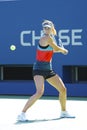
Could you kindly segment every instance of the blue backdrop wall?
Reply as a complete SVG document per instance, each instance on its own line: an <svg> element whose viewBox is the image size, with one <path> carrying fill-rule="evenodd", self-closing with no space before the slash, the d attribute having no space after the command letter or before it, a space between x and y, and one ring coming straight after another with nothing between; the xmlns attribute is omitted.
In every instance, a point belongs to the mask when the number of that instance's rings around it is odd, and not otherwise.
<svg viewBox="0 0 87 130"><path fill-rule="evenodd" d="M52 20L54 22L57 32L58 35L61 39L65 47L69 50L69 54L65 56L66 55L59 54L55 54L53 58L53 67L56 72L62 77L63 77L63 70L62 72L63 66L87 66L87 57L86 59L87 51L87 18L86 14L87 10L86 4L87 6L87 1L85 0L71 0L73 1L68 0L64 1L64 0L32 0L10 0L6 1L0 0L0 65L20 65L18 64L26 65L33 64L35 60L35 52L38 41L41 35L42 28L41 24L44 19ZM9 81L5 82L0 81L0 93L3 94L32 94L35 90L34 86L33 81L26 82L22 81L18 82L14 81ZM87 96L87 84L85 83L66 83L66 85L68 89L68 96ZM46 83L47 88L45 90L45 94L48 95L55 95L58 93ZM9 46L13 44L17 47L15 51L11 51ZM34 87L29 87L32 86Z"/></svg>

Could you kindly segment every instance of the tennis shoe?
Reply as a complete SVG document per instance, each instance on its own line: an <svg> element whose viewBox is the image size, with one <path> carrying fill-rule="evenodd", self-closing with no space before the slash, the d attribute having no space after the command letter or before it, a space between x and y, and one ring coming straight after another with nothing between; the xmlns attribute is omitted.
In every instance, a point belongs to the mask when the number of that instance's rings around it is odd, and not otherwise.
<svg viewBox="0 0 87 130"><path fill-rule="evenodd" d="M26 115L23 111L19 116L18 114L17 121L24 122L28 121L27 117L26 119Z"/></svg>
<svg viewBox="0 0 87 130"><path fill-rule="evenodd" d="M75 118L75 116L71 115L66 111L62 111L60 117L61 118Z"/></svg>

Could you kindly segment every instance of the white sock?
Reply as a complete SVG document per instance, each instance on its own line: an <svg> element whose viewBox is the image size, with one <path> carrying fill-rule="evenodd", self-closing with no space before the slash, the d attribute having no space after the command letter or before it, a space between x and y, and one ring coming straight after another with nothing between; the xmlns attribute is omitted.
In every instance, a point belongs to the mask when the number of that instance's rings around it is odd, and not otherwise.
<svg viewBox="0 0 87 130"><path fill-rule="evenodd" d="M61 113L67 113L67 111L61 111Z"/></svg>

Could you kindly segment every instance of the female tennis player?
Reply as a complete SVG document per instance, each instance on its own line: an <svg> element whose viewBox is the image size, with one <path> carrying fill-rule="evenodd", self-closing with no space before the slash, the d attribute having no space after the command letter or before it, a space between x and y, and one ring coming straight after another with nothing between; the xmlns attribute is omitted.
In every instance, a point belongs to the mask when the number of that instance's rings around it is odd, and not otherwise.
<svg viewBox="0 0 87 130"><path fill-rule="evenodd" d="M26 112L37 100L38 99L43 95L44 91L44 82L45 80L56 89L58 90L59 94L59 99L61 107L61 112L60 117L63 118L71 118L71 117L68 113L66 109L66 103L67 91L65 86L63 82L59 76L53 71L52 66L52 57L55 52L59 52L63 54L67 54L68 52L68 50L57 45L54 39L54 37L56 34L56 30L52 21L46 20L44 20L42 24L43 30L43 34L40 39L37 47L36 56L36 61L33 66L33 76L36 88L36 93L32 96L29 99L25 105L20 115L17 116L18 121L25 121L27 120L26 116Z"/></svg>

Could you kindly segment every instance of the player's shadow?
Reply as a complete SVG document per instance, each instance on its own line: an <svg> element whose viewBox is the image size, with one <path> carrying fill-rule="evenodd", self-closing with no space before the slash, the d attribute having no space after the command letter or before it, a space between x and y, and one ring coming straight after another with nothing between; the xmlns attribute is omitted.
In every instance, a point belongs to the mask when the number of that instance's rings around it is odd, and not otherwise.
<svg viewBox="0 0 87 130"><path fill-rule="evenodd" d="M47 119L42 119L30 120L22 121L18 121L14 124L16 125L21 124L32 123L36 123L37 121L37 123L41 122L52 121L63 119L65 119L67 118L63 118L59 117L60 118ZM74 117L68 118L67 119L73 119L77 117L72 116Z"/></svg>
<svg viewBox="0 0 87 130"><path fill-rule="evenodd" d="M16 125L19 124L31 123L35 123L38 122L36 123L40 122L51 121L63 119L64 118L56 118L52 119L40 119L32 120L22 121L18 121L15 123Z"/></svg>

